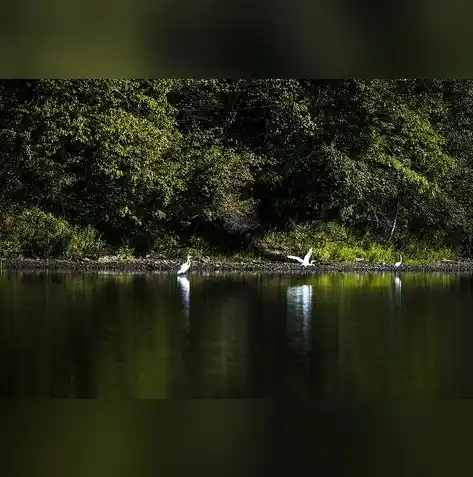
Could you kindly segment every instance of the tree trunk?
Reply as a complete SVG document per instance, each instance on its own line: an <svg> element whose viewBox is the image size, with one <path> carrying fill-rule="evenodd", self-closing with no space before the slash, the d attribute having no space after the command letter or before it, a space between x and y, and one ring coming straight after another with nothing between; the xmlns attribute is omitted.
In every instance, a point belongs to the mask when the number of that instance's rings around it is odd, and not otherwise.
<svg viewBox="0 0 473 477"><path fill-rule="evenodd" d="M388 239L388 242L390 242L392 238L396 228L397 223L397 219L399 206L399 196L396 203L396 207L395 214L391 229Z"/></svg>

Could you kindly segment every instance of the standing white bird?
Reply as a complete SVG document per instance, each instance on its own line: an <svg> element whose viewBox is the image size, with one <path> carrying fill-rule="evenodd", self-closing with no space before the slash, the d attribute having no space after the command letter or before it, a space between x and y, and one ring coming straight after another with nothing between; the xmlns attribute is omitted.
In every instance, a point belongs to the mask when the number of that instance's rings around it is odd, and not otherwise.
<svg viewBox="0 0 473 477"><path fill-rule="evenodd" d="M181 265L180 269L178 270L177 274L181 274L187 272L190 267L190 260L191 256L189 255L187 255L187 261Z"/></svg>
<svg viewBox="0 0 473 477"><path fill-rule="evenodd" d="M286 257L288 258L296 260L302 264L304 266L308 266L313 264L315 260L309 261L312 254L312 248L310 248L310 249L306 255L305 254L304 259L301 259L300 257L289 255Z"/></svg>
<svg viewBox="0 0 473 477"><path fill-rule="evenodd" d="M402 263L402 256L403 255L399 254L400 260L395 263L394 266L395 268L399 268Z"/></svg>

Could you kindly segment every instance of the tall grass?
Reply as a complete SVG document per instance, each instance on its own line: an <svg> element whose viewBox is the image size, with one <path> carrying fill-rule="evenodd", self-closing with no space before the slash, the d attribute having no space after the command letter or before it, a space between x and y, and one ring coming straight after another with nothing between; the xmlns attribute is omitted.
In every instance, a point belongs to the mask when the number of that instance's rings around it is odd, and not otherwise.
<svg viewBox="0 0 473 477"><path fill-rule="evenodd" d="M314 259L323 262L329 262L350 263L355 262L359 259L366 263L389 264L398 260L398 253L402 254L404 263L418 264L439 262L443 260L456 258L453 250L447 247L413 239L395 244L383 242L376 242L358 237L343 226L332 222L325 224L308 223L297 227L293 231L272 232L265 235L261 241L261 245L266 248L275 250L285 254L298 254L302 256L312 247Z"/></svg>

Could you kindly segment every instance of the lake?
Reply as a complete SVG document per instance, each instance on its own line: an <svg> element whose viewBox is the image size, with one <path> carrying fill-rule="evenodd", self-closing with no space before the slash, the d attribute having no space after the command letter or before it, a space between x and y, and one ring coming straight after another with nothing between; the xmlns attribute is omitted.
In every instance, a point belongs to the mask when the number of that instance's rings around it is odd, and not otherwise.
<svg viewBox="0 0 473 477"><path fill-rule="evenodd" d="M327 274L308 276L234 275L192 275L180 277L166 275L11 273L0 274L0 397L57 398L131 397L148 398L312 398L328 400L369 400L463 398L473 397L473 276L423 273Z"/></svg>
<svg viewBox="0 0 473 477"><path fill-rule="evenodd" d="M12 466L29 474L45 462L55 462L48 475L92 475L91 461L102 462L100 476L139 475L188 475L192 472L218 476L278 473L293 475L311 469L325 475L455 475L471 466L473 415L466 399L473 398L473 276L468 274L405 273L325 274L306 276L194 274L182 278L161 274L70 274L6 272L0 275L0 397L8 400L65 398L55 415L45 413L7 413L3 426L13 451L5 456ZM180 404L159 417L151 411L139 413L114 404L128 398L157 398ZM68 408L69 398L114 398L98 411Z"/></svg>

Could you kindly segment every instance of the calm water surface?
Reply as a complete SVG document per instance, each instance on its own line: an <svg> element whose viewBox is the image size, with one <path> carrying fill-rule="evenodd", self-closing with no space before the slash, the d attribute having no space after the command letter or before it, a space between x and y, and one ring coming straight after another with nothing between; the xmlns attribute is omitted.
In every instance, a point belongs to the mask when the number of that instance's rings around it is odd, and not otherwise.
<svg viewBox="0 0 473 477"><path fill-rule="evenodd" d="M396 476L472 475L473 411L467 405L473 394L473 277L468 275L416 274L327 274L308 277L243 275L192 275L181 278L159 275L88 275L5 273L0 274L0 398L34 398L34 406L18 408L16 399L2 418L4 440L1 469L4 475L35 475L48 464L47 476L202 475L208 476L291 475L310 472L326 476ZM99 408L64 400L51 411L36 398L170 398L169 408L135 410L124 401L93 401ZM187 398L228 398L193 401Z"/></svg>
<svg viewBox="0 0 473 477"><path fill-rule="evenodd" d="M327 274L308 277L245 275L191 275L184 277L157 275L106 274L88 275L3 273L0 278L0 397L56 398L91 397L190 398L313 398L334 401L361 401L411 399L468 398L473 396L473 277L468 275L414 274Z"/></svg>

